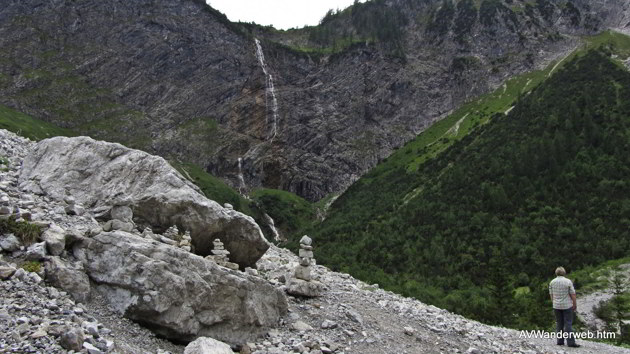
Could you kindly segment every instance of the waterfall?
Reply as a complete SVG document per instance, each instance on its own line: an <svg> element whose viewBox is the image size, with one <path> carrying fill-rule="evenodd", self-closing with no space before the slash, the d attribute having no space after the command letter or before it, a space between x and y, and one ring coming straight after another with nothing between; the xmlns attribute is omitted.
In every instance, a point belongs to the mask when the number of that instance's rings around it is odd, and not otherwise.
<svg viewBox="0 0 630 354"><path fill-rule="evenodd" d="M269 139L272 140L274 139L277 133L277 129L278 107L273 80L273 76L268 72L265 60L263 51L259 40L255 38L256 52L256 56L264 73L266 77L265 103L268 110L269 106L269 96L271 99L271 111L272 115L271 128L271 133ZM268 118L266 114L266 124L268 124Z"/></svg>
<svg viewBox="0 0 630 354"><path fill-rule="evenodd" d="M238 160L238 172L239 188L239 192L242 194L246 188L246 186L243 175L242 168L242 158L239 157Z"/></svg>
<svg viewBox="0 0 630 354"><path fill-rule="evenodd" d="M274 221L268 214L264 213L263 212L263 216L268 225L272 232L275 241L278 242L282 241L283 239L280 235L278 231L275 227L275 225Z"/></svg>

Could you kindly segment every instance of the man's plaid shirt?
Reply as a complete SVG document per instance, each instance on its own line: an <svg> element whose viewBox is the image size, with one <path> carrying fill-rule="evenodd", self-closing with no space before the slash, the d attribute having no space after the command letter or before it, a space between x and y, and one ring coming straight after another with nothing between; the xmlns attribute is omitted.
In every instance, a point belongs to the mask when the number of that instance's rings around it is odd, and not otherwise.
<svg viewBox="0 0 630 354"><path fill-rule="evenodd" d="M573 303L571 299L570 294L575 294L575 290L572 281L563 276L558 276L550 282L549 287L549 292L553 299L553 309L565 310L573 307Z"/></svg>

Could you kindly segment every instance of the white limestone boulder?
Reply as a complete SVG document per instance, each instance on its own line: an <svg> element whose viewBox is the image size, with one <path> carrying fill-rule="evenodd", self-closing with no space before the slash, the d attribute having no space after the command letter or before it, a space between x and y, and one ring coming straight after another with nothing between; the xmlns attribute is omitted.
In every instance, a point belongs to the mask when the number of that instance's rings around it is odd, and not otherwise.
<svg viewBox="0 0 630 354"><path fill-rule="evenodd" d="M87 137L56 137L38 142L30 154L25 157L19 180L20 185L23 189L39 194L46 194L61 200L69 196L89 210L108 210L117 205L129 205L136 221L148 224L156 231L163 231L175 224L182 230L190 231L195 252L203 256L210 254L213 239L220 238L231 253L231 260L242 267L253 266L269 247L259 227L252 218L234 210L228 209L204 197L198 188L187 180L162 158L137 150L127 148L119 144L97 141Z"/></svg>
<svg viewBox="0 0 630 354"><path fill-rule="evenodd" d="M258 337L277 325L280 319L287 311L287 299L283 292L261 278L222 267L212 261L178 248L122 231L102 233L84 241L81 252L74 252L83 262L87 274L112 307L129 318L145 325L159 335L180 341L190 341L201 336L208 336L235 345L241 345Z"/></svg>

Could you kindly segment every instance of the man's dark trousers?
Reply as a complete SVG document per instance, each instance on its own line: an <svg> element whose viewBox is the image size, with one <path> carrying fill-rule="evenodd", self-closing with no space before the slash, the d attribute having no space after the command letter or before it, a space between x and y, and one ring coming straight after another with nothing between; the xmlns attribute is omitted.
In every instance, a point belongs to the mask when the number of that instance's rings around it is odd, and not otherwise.
<svg viewBox="0 0 630 354"><path fill-rule="evenodd" d="M575 345L575 337L573 336L572 329L573 312L572 308L564 310L554 309L555 316L556 320L556 333L564 332L568 333L567 344L569 346ZM564 345L564 337L557 337L557 345Z"/></svg>

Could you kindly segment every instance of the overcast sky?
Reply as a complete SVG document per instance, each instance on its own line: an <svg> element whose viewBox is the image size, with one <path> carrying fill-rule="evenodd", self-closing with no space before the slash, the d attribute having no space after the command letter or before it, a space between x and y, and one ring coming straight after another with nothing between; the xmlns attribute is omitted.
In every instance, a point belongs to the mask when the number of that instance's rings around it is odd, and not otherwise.
<svg viewBox="0 0 630 354"><path fill-rule="evenodd" d="M211 6L225 14L231 21L254 22L261 25L272 25L278 29L287 29L295 27L299 28L308 25L317 25L321 19L329 9L344 9L352 4L355 0L206 0Z"/></svg>

